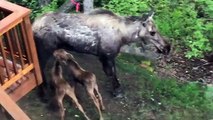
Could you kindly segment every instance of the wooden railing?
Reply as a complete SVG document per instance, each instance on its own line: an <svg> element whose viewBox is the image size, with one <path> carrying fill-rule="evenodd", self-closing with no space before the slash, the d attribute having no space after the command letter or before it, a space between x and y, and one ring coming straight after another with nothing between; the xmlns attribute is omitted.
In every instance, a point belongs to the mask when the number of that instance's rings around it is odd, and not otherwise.
<svg viewBox="0 0 213 120"><path fill-rule="evenodd" d="M3 89L0 88L0 97L1 95L0 99L0 103L5 109L5 110L9 112L12 117L16 120L30 120L30 119L17 105L3 90ZM2 118L0 119L4 119L6 118Z"/></svg>
<svg viewBox="0 0 213 120"><path fill-rule="evenodd" d="M8 99L5 95L11 96L9 98L15 101L19 100L21 98L30 91L37 86L42 83L42 79L38 61L37 54L33 37L31 25L29 17L30 11L29 9L19 6L3 0L0 0L0 93L4 94L4 96ZM3 99L0 99L0 104L4 104ZM7 111L11 114L16 111ZM9 108L4 108L7 110L12 110ZM4 107L6 106L2 105ZM1 92L6 92L4 93Z"/></svg>

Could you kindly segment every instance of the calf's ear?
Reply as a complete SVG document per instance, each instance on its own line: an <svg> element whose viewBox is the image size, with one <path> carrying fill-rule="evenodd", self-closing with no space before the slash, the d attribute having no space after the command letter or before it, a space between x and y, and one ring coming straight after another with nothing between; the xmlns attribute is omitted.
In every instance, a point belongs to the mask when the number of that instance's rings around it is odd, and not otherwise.
<svg viewBox="0 0 213 120"><path fill-rule="evenodd" d="M72 54L68 53L66 55L68 59L70 59L74 60L74 58Z"/></svg>

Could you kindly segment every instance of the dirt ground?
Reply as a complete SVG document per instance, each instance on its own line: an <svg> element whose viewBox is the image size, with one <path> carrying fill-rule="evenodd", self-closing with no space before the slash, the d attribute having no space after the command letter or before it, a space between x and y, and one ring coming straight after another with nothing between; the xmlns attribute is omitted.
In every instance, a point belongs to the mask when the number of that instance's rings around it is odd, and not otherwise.
<svg viewBox="0 0 213 120"><path fill-rule="evenodd" d="M161 120L161 118L156 118L153 112L146 112L142 111L146 114L143 114L143 118L134 117L134 114L141 111L137 111L141 108L145 106L144 100L134 95L135 90L136 92L139 85L135 82L131 81L136 77L134 74L122 73L118 70L118 75L124 91L125 91L124 98L113 98L111 94L111 81L108 80L102 70L102 66L95 56L74 54L74 56L77 56L77 61L86 69L95 73L97 77L97 81L99 86L100 92L101 92L106 109L103 114L105 120ZM195 76L190 73L195 72L196 76L198 72L199 73L201 81L207 83L212 83L213 78L211 73L213 69L212 70L212 65L205 66L206 63L200 64L202 60L198 62L188 62L180 57L175 56L178 58L173 57L173 59L168 62L170 66L165 68L165 62L160 61L156 63L159 64L155 67L159 70L157 72L162 76L171 76L176 77L180 79L182 77L183 80L187 79L188 80L192 80ZM56 116L57 112L52 112L47 109L47 104L40 102L36 94L36 89L29 94L29 95L25 97L20 100L19 104L24 111L30 116L32 120L58 120ZM84 108L88 116L93 120L98 120L98 114L96 109L92 101L85 92L81 85L79 85L76 91L78 95L79 101ZM65 120L84 120L84 118L80 112L73 106L70 99L66 97L65 101L65 105L66 113ZM194 67L204 68L198 70ZM179 74L181 70L182 71L186 71L182 73L184 74ZM83 62L87 61L87 63Z"/></svg>
<svg viewBox="0 0 213 120"><path fill-rule="evenodd" d="M138 103L137 97L133 98L128 98L127 96L121 99L117 98L113 98L112 94L111 93L111 81L108 80L105 75L102 69L101 63L98 61L96 57L88 55L77 55L77 54L74 56L78 56L77 60L83 67L84 68L95 73L97 77L97 81L99 86L100 91L102 95L103 99L106 109L103 113L105 120L118 120L116 119L125 120L131 120L130 115L129 117L130 112L137 110L137 101ZM31 120L57 120L56 116L56 112L50 112L47 108L47 104L41 103L36 95L36 90L35 90L28 95L20 100L19 104L24 111L33 119ZM91 99L88 99L88 95L84 92L86 92L81 85L78 85L77 92L79 100L80 104L81 103L89 117L93 120L97 120L98 118L98 114L96 109ZM69 98L67 97L65 101L66 116L65 119L68 120L84 120L81 113L73 106ZM128 91L131 89L133 93L134 91L134 86L136 85L130 85L135 83L131 82L131 77L134 77L134 75L129 75L127 74L123 75L119 74L119 78L121 79L121 85L123 80L127 80L125 82L125 84L129 86L123 86L124 91ZM84 62L86 59L87 63L85 64Z"/></svg>
<svg viewBox="0 0 213 120"><path fill-rule="evenodd" d="M196 81L205 84L213 84L213 62L206 62L208 61L202 58L200 59L187 59L183 54L174 52L170 57L170 59L162 59L156 62L156 73L162 76L171 76L177 78L178 80L186 82L187 81Z"/></svg>

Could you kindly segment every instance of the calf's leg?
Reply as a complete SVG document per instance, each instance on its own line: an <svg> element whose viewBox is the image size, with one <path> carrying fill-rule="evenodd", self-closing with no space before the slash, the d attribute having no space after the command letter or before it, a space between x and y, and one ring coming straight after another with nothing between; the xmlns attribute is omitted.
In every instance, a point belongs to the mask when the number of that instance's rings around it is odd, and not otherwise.
<svg viewBox="0 0 213 120"><path fill-rule="evenodd" d="M96 83L94 90L95 92L96 90L97 96L98 94L97 99L98 99L101 110L105 110L105 107L103 103L103 100L98 88L98 85Z"/></svg>
<svg viewBox="0 0 213 120"><path fill-rule="evenodd" d="M76 103L77 108L83 113L84 117L88 120L90 120L90 118L88 117L83 109L83 108L79 102L78 101L76 97L75 92L73 87L67 87L67 93L66 93L73 101L75 105Z"/></svg>
<svg viewBox="0 0 213 120"><path fill-rule="evenodd" d="M86 88L89 95L92 99L95 105L98 110L100 118L100 120L104 120L103 119L101 111L99 102L94 93L94 89L92 87L88 87Z"/></svg>

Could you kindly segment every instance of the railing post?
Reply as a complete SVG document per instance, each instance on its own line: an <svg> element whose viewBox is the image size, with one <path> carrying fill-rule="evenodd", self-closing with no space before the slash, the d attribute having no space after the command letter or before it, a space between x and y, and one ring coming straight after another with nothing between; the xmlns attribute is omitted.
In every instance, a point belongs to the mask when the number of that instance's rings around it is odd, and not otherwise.
<svg viewBox="0 0 213 120"><path fill-rule="evenodd" d="M32 59L35 69L34 68L35 72L35 76L37 81L37 85L38 84L42 83L42 77L41 75L39 63L36 49L33 35L32 28L30 20L29 15L25 17L24 18L24 22L23 20L24 24L25 30L27 36L28 42L29 48L30 46L30 51Z"/></svg>
<svg viewBox="0 0 213 120"><path fill-rule="evenodd" d="M29 17L29 15L27 16L23 19L25 31L26 32L26 36L28 40L28 45L30 48L30 52L32 60L34 65L35 75L37 81L37 85L38 84L42 83L42 78L40 70L40 68L38 60L37 53L34 40L33 38L34 38L33 36L31 24Z"/></svg>

